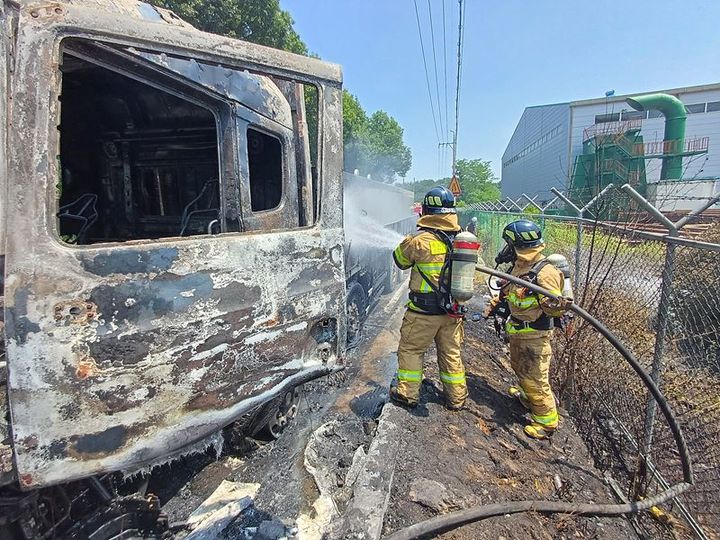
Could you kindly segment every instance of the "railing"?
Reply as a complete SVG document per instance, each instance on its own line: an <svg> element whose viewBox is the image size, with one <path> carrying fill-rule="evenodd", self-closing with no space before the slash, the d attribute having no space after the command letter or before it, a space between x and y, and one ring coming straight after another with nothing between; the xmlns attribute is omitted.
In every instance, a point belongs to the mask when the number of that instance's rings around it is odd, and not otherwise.
<svg viewBox="0 0 720 540"><path fill-rule="evenodd" d="M594 124L584 129L583 134L583 142L584 142L598 135L606 135L623 133L635 129L642 129L642 119L633 119L631 120Z"/></svg>
<svg viewBox="0 0 720 540"><path fill-rule="evenodd" d="M660 157L664 155L693 154L704 153L708 151L709 145L709 137L697 137L692 139L685 139L684 141L676 140L668 140L647 142L634 144L632 150L633 154L637 156L651 157L655 156Z"/></svg>

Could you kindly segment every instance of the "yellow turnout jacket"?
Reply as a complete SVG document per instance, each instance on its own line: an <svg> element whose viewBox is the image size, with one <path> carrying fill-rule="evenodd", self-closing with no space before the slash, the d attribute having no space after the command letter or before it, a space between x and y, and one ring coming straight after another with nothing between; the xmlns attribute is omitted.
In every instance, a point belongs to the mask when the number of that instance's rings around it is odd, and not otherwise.
<svg viewBox="0 0 720 540"><path fill-rule="evenodd" d="M393 257L396 265L402 269L412 268L409 287L411 291L419 293L430 293L434 290L421 275L418 269L426 275L436 288L439 284L439 278L448 250L444 242L431 232L420 230L415 233L407 236L393 252ZM454 234L461 231L456 214L438 214L419 217L417 224L418 228L434 229ZM421 313L426 312L410 300L406 306L410 309Z"/></svg>
<svg viewBox="0 0 720 540"><path fill-rule="evenodd" d="M540 331L521 324L514 324L513 319L522 323L532 323L538 321L544 315L551 317L560 317L565 311L559 307L557 301L545 296L534 293L525 288L508 282L503 288L499 297L495 297L490 301L494 304L498 303L502 298L507 298L512 318L508 323L506 329L509 335L526 334L536 335ZM544 244L533 248L516 250L517 258L511 274L527 280L527 276L533 267L545 258L542 254ZM540 269L537 275L537 285L544 288L557 295L561 295L564 282L564 277L561 271L551 264L547 264Z"/></svg>

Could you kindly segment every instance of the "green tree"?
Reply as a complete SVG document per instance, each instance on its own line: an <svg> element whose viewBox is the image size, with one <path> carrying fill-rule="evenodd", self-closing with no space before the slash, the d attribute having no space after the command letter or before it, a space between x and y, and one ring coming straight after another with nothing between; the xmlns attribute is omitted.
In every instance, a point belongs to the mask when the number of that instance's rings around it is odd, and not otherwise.
<svg viewBox="0 0 720 540"><path fill-rule="evenodd" d="M179 16L201 30L301 54L308 54L307 47L293 27L294 21L288 12L281 9L279 0L157 0L158 5L172 10Z"/></svg>
<svg viewBox="0 0 720 540"><path fill-rule="evenodd" d="M498 180L492 171L491 166L491 162L479 159L460 159L457 163L457 175L461 185L462 193L459 199L468 204L477 203L487 201L495 201L500 199L501 193Z"/></svg>
<svg viewBox="0 0 720 540"><path fill-rule="evenodd" d="M368 117L356 97L346 92L343 97L344 109L344 117L345 169L349 171L359 169L363 175L368 174L374 179L386 182L393 182L399 176L404 177L410 168L412 160L411 152L403 140L404 130L395 119L382 110L376 111Z"/></svg>
<svg viewBox="0 0 720 540"><path fill-rule="evenodd" d="M462 193L457 202L460 207L479 202L499 200L501 195L499 182L494 175L490 166L491 162L478 159L460 159L457 164L458 178L461 184ZM451 179L448 177L440 179L424 179L410 184L415 196L414 200L419 203L427 191L436 186L449 186Z"/></svg>
<svg viewBox="0 0 720 540"><path fill-rule="evenodd" d="M432 188L438 186L448 186L450 181L449 177L442 179L425 179L416 181L409 185L406 184L406 189L412 189L414 193L414 202L422 202L424 195Z"/></svg>
<svg viewBox="0 0 720 540"><path fill-rule="evenodd" d="M404 177L410 168L412 162L411 151L403 142L403 129L398 122L384 111L380 110L373 113L370 117L368 123L367 137L370 156L368 167L369 172L374 178L391 183L398 176Z"/></svg>
<svg viewBox="0 0 720 540"><path fill-rule="evenodd" d="M367 174L367 164L369 160L370 152L367 135L368 129L368 117L357 97L353 95L348 91L344 89L343 94L343 126L344 156L344 169L351 172L357 169L363 174Z"/></svg>
<svg viewBox="0 0 720 540"><path fill-rule="evenodd" d="M344 126L343 138L346 145L351 141L363 137L367 131L368 125L368 118L366 113L359 101L357 97L352 94L347 90L343 90L343 128Z"/></svg>

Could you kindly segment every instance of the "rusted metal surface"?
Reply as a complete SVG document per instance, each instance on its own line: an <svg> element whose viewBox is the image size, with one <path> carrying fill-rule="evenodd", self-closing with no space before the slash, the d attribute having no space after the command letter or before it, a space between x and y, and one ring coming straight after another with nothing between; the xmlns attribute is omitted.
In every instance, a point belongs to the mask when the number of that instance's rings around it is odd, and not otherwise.
<svg viewBox="0 0 720 540"><path fill-rule="evenodd" d="M133 1L21 2L9 131L8 210L13 229L7 236L6 304L10 398L16 463L22 488L28 488L72 480L105 471L130 471L177 452L223 427L252 408L292 386L338 368L344 346L344 287L341 172L342 142L340 73L338 67L315 60L203 33L184 26L154 20ZM58 41L67 35L96 38L126 47L140 47L316 83L321 89L320 210L315 227L275 232L236 233L79 247L65 245L56 237L54 220L57 173L59 101ZM287 223L272 221L271 212L262 227L284 228Z"/></svg>

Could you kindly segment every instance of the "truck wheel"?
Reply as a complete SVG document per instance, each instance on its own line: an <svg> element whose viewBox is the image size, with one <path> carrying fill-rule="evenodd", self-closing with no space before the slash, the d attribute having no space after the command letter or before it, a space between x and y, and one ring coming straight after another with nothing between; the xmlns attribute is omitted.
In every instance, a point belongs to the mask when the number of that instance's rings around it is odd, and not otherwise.
<svg viewBox="0 0 720 540"><path fill-rule="evenodd" d="M346 311L347 317L347 343L352 344L357 340L360 334L364 320L367 301L366 295L362 286L358 283L353 283L349 289L347 295Z"/></svg>
<svg viewBox="0 0 720 540"><path fill-rule="evenodd" d="M287 427L297 415L301 395L302 385L291 388L284 396L277 398L268 403L260 414L261 421L253 434L257 438L265 440L278 440Z"/></svg>

